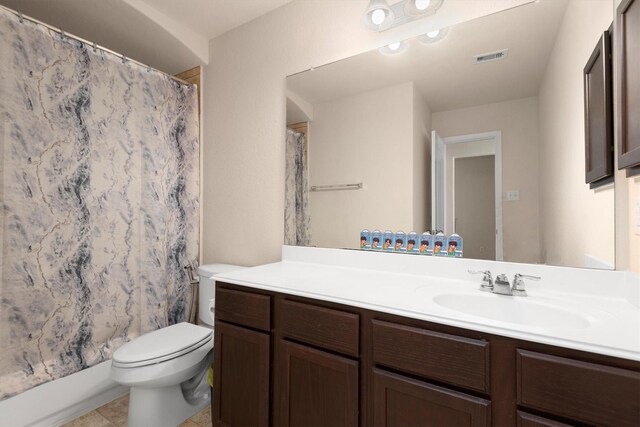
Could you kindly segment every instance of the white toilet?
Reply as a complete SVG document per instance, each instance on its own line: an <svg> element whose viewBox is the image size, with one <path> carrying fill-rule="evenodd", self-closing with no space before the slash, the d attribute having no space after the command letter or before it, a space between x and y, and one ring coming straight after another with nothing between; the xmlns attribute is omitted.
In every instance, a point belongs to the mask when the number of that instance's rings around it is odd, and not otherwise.
<svg viewBox="0 0 640 427"><path fill-rule="evenodd" d="M243 267L224 264L210 264L197 268L200 277L199 292L199 326L188 323L180 323L145 334L118 348L113 354L111 370L111 378L118 383L130 387L128 422L129 427L146 426L176 426L208 405L210 401L210 390L207 379L208 369L213 360L213 314L208 307L212 307L215 294L215 281L211 278L214 275Z"/></svg>

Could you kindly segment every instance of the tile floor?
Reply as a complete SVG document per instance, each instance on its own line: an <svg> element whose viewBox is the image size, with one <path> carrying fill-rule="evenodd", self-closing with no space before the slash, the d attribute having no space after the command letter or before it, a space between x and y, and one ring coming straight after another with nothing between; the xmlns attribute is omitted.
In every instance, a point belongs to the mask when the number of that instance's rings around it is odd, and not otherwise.
<svg viewBox="0 0 640 427"><path fill-rule="evenodd" d="M127 427L128 400L128 395L125 395L64 425L64 427ZM209 406L181 424L180 427L211 427L211 415L210 406Z"/></svg>

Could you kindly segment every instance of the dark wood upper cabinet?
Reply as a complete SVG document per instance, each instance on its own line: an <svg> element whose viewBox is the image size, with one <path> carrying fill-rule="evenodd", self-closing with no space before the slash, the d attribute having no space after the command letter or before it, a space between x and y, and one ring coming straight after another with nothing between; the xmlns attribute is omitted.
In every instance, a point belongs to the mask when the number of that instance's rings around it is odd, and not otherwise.
<svg viewBox="0 0 640 427"><path fill-rule="evenodd" d="M640 0L623 0L617 9L616 16L616 57L618 58L616 78L617 102L617 119L616 128L619 142L618 161L618 168L622 169L640 165L640 31Z"/></svg>
<svg viewBox="0 0 640 427"><path fill-rule="evenodd" d="M599 40L584 69L584 97L585 119L585 169L586 183L592 183L613 175L613 137L612 114L613 107L612 98L611 67L611 47L609 31L605 31Z"/></svg>

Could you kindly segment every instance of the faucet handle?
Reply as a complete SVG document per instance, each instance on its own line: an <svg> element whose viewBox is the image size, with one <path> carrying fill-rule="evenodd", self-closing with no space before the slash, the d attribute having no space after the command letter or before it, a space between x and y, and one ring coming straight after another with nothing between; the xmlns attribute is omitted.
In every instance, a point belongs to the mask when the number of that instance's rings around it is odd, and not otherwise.
<svg viewBox="0 0 640 427"><path fill-rule="evenodd" d="M525 288L525 283L523 279L540 280L541 278L540 276L526 275L517 273L514 277L514 279L512 291L514 295L525 296L527 295Z"/></svg>
<svg viewBox="0 0 640 427"><path fill-rule="evenodd" d="M473 274L483 274L482 282L481 285L480 290L483 291L491 292L493 289L493 281L491 272L488 270L468 270L468 273Z"/></svg>

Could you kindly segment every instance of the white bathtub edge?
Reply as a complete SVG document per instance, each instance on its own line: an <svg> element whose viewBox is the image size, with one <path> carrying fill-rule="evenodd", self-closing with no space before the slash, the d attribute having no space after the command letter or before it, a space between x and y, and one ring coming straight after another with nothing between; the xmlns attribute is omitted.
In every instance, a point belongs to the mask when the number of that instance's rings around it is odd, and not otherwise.
<svg viewBox="0 0 640 427"><path fill-rule="evenodd" d="M91 411L129 392L128 387L119 385L110 379L109 372L112 364L110 360L71 375L38 386L5 400L0 401L0 417L3 426L20 427L59 426Z"/></svg>

